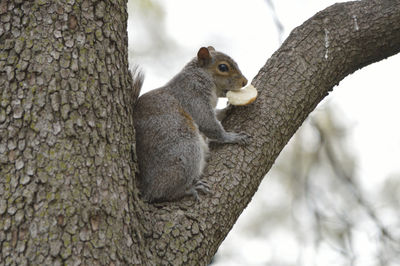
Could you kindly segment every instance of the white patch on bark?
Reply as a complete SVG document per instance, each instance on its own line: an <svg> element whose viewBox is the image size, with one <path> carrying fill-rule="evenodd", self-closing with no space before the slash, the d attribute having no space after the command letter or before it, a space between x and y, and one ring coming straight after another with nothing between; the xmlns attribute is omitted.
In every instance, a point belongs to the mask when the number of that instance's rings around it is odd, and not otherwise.
<svg viewBox="0 0 400 266"><path fill-rule="evenodd" d="M328 58L328 49L330 44L329 37L329 30L325 29L325 56L324 56L327 61Z"/></svg>
<svg viewBox="0 0 400 266"><path fill-rule="evenodd" d="M357 32L359 30L359 28L356 15L353 15L352 17L354 21L354 27Z"/></svg>

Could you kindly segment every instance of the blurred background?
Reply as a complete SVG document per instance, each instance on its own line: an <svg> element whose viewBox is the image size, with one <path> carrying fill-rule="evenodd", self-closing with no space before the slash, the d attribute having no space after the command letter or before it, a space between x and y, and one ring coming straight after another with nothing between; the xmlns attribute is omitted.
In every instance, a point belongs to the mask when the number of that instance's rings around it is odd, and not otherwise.
<svg viewBox="0 0 400 266"><path fill-rule="evenodd" d="M221 266L250 265L336 265L400 265L400 103L400 54L362 69L344 79L310 116L285 148L264 180L255 196L221 246L211 264ZM128 5L129 19L128 23L130 58L130 66L139 65L146 75L143 92L162 86L176 74L197 52L200 47L211 45L235 59L246 77L251 80L292 30L319 11L338 1L326 0L216 0L176 0L172 1L152 0L129 0ZM223 108L227 101L221 101L219 107Z"/></svg>

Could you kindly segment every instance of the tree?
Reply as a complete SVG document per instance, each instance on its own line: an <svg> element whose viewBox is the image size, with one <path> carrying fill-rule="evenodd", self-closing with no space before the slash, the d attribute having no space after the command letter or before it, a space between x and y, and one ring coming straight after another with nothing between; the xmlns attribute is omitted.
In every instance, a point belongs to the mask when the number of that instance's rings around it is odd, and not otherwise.
<svg viewBox="0 0 400 266"><path fill-rule="evenodd" d="M225 145L213 145L204 178L211 184L213 195L203 196L200 204L190 200L155 205L145 204L138 196L135 177L137 171L134 149L134 133L132 117L132 78L128 69L126 21L126 1L62 1L58 2L3 0L0 5L0 84L1 88L0 115L0 261L7 265L14 264L126 264L207 264L257 189L259 184L287 142L308 115L341 79L362 67L400 52L400 1L386 1L368 0L336 4L318 13L293 31L281 47L266 63L253 82L260 92L258 100L250 106L233 108L224 123L225 128L236 131L243 130L254 136L249 146Z"/></svg>

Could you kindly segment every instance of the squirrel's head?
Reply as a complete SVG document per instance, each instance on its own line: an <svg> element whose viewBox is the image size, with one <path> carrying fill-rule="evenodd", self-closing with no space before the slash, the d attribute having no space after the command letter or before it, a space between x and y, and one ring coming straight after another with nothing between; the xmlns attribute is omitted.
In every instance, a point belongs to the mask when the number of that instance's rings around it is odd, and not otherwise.
<svg viewBox="0 0 400 266"><path fill-rule="evenodd" d="M225 97L227 92L233 90L233 91L238 90L243 87L247 84L247 79L243 75L240 70L236 62L227 55L217 51L211 46L207 47L201 47L198 52L197 59L199 66L206 70L212 77L216 86L216 92L218 97Z"/></svg>

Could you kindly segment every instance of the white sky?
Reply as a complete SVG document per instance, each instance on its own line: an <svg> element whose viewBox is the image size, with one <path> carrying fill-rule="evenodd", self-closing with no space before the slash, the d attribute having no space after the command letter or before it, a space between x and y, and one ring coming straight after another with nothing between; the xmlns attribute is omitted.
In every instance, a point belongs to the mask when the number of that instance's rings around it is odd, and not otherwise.
<svg viewBox="0 0 400 266"><path fill-rule="evenodd" d="M238 63L246 77L251 80L270 56L279 46L277 31L272 18L271 12L264 0L254 0L250 1L238 0L204 0L200 1L188 0L176 0L172 1L159 1L166 9L166 29L179 48L173 60L174 65L165 69L161 74L159 70L152 69L154 65L162 62L150 62L137 60L146 73L145 90L163 85L193 57L201 46L213 45L216 49L231 55ZM325 100L333 102L338 108L337 115L350 123L352 146L359 159L357 167L357 172L364 188L368 191L372 191L382 184L383 180L390 174L400 174L400 126L398 117L400 113L400 77L399 73L400 65L400 54L381 62L369 66L344 79ZM285 28L285 38L291 30L322 9L338 1L305 0L301 1L289 0L275 0L274 3L279 17ZM130 36L130 45L140 52L141 47L147 47L140 35L140 30ZM262 254L252 258L260 258L260 261L255 261L250 265L258 265L269 258L268 247L264 247ZM141 22L129 20L130 35ZM249 240L248 245L263 247L263 243L253 243L258 240ZM282 233L282 238L286 238L286 244L290 245L290 239ZM140 19L139 15L134 19ZM252 254L246 254L250 258Z"/></svg>

